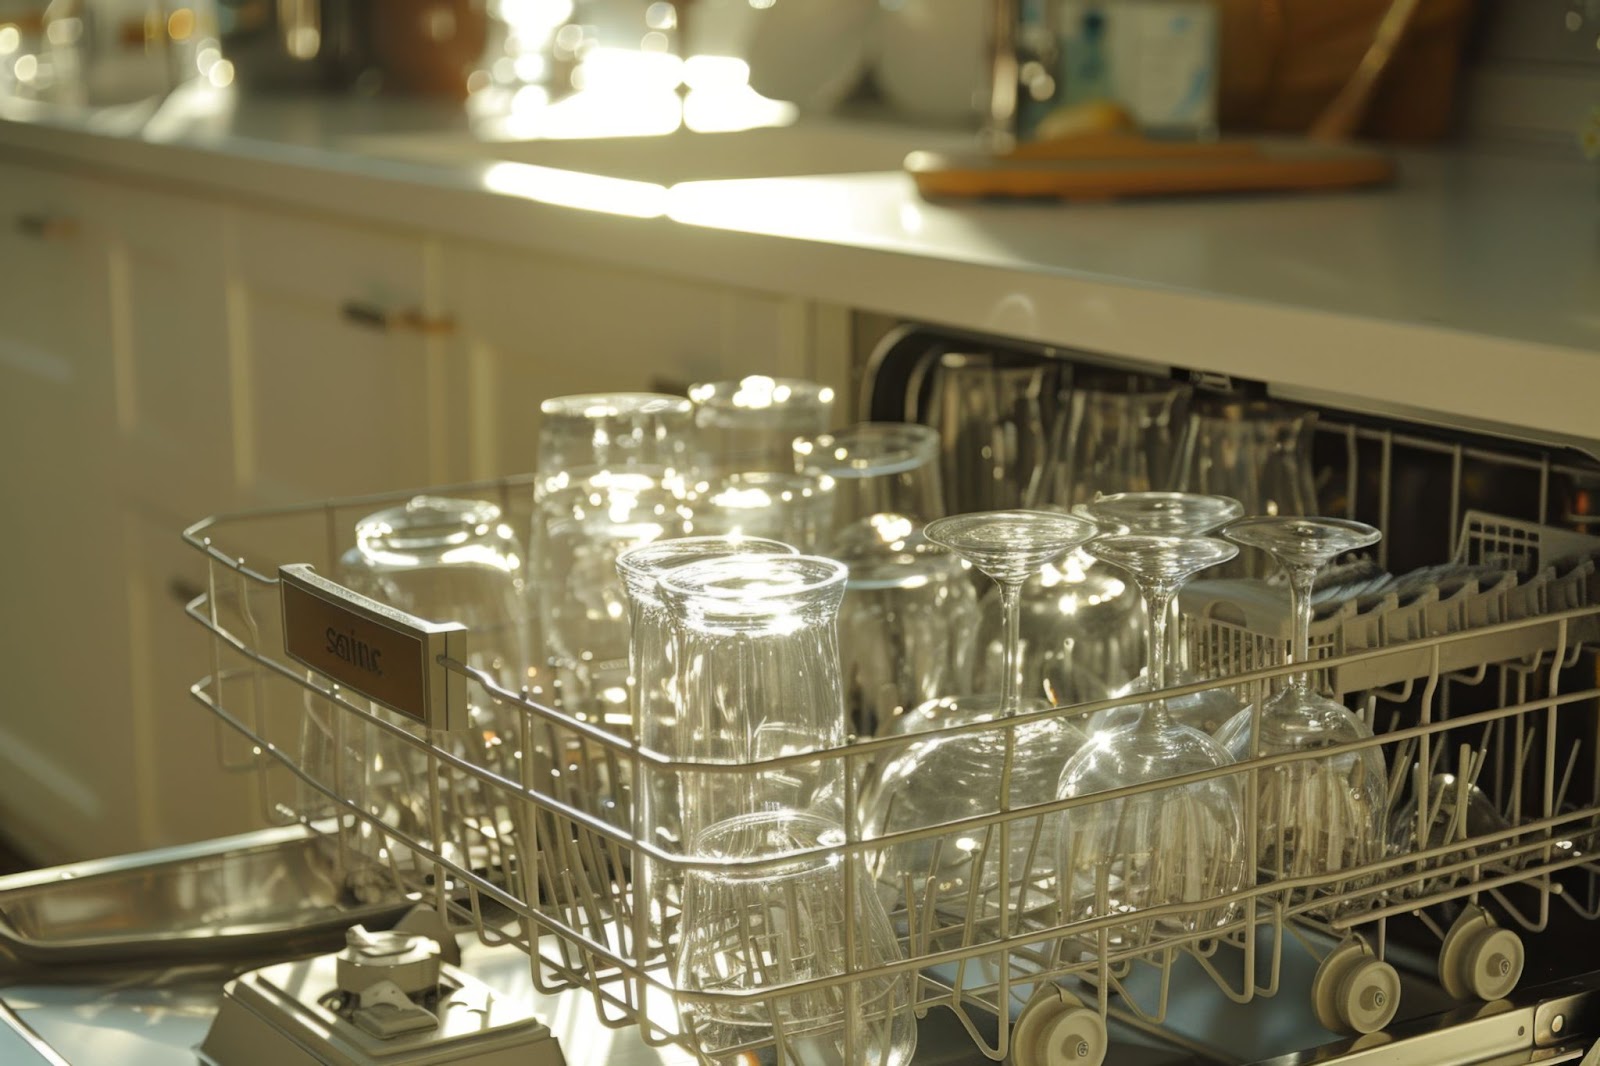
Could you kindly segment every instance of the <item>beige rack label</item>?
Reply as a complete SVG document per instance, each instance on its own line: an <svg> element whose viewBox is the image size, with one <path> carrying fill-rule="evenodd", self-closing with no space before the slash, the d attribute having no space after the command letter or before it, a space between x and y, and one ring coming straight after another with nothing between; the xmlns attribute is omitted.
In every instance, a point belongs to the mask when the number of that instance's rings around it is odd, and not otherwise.
<svg viewBox="0 0 1600 1066"><path fill-rule="evenodd" d="M291 657L341 685L412 718L435 730L471 729L471 717L466 695L466 675L459 665L467 659L467 629L458 622L431 622L358 594L316 573L310 564L289 564L278 568L285 648Z"/></svg>
<svg viewBox="0 0 1600 1066"><path fill-rule="evenodd" d="M282 590L286 650L294 659L350 689L425 723L427 698L424 642L416 636L390 628L299 585L284 583Z"/></svg>

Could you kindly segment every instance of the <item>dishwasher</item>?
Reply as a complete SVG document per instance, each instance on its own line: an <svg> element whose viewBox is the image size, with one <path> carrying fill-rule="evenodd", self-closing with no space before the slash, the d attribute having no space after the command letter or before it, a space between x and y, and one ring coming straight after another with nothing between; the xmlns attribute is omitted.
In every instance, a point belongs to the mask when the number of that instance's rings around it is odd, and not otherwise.
<svg viewBox="0 0 1600 1066"><path fill-rule="evenodd" d="M186 610L211 636L212 670L190 692L215 720L218 755L281 828L238 838L0 878L0 996L16 1062L257 1063L571 1063L841 1061L839 1052L811 1058L804 1018L780 1011L785 996L820 995L863 1017L904 1009L916 1015L917 1063L1508 1063L1600 1062L1600 702L1600 518L1594 517L1600 460L1531 429L1460 427L1279 396L1272 387L921 324L896 323L860 352L860 418L935 427L948 513L1020 507L1039 501L1071 399L1100 387L1174 389L1228 411L1275 403L1295 410L1304 512L1363 520L1384 533L1369 561L1397 574L1452 563L1454 580L1425 581L1318 612L1311 631L1318 682L1371 727L1347 754L1381 753L1385 802L1412 828L1333 880L1272 870L1247 832L1252 880L1210 906L1221 919L1190 923L1179 906L1076 918L1022 905L955 919L910 883L889 907L895 950L829 975L769 982L741 995L676 989L658 911L636 871L707 869L632 831L614 799L627 782L695 772L737 788L742 775L834 765L850 810L861 780L908 741L883 735L743 766L668 758L533 685L516 688L467 661L470 629L401 613L330 581L357 520L414 492L203 519L183 535L210 562L207 586ZM1223 580L1180 597L1194 679L1167 688L1174 699L1224 677L1257 704L1294 673L1282 610L1237 606ZM1016 807L997 781L990 811L957 824L963 848L1000 854L1085 805L1084 796ZM1147 697L1095 691L1018 718L980 718L940 727L941 737L990 737L1005 747L1004 782L1029 723L1118 711ZM735 1010L756 1001L790 1020L739 1047L707 1048L682 1009ZM932 838L926 829L867 835L856 822L803 853L856 874L888 847ZM494 501L510 525L530 520L532 476L428 489L432 494ZM487 747L458 741L474 705L514 708L514 723ZM359 736L388 752L387 791L341 753ZM1297 759L1264 754L1226 769L1255 783ZM1159 945L1122 936L1136 922L1169 920ZM846 1040L842 1061L892 1061ZM907 1003L884 1002L881 989L904 989Z"/></svg>

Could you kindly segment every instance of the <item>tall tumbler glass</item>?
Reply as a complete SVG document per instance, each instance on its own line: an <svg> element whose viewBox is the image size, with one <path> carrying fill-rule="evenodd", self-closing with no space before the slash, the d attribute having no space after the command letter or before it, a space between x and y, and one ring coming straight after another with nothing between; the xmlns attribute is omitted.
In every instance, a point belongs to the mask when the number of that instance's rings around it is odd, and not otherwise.
<svg viewBox="0 0 1600 1066"><path fill-rule="evenodd" d="M903 957L887 916L859 862L829 849L845 841L837 822L810 812L775 810L742 815L710 826L696 837L696 849L703 857L729 860L725 866L688 873L675 980L687 1020L703 1053L720 1062L722 1051L764 1040L775 1041L775 1061L783 1066L906 1066L915 1052L917 1032L912 1006L913 973L877 975L827 987L786 991L786 986L885 966ZM697 994L758 993L754 996L718 1001ZM852 883L851 908L846 907L846 883Z"/></svg>
<svg viewBox="0 0 1600 1066"><path fill-rule="evenodd" d="M709 473L718 476L754 472L789 472L793 470L792 443L796 438L817 436L833 425L834 389L811 381L754 375L735 380L696 383L688 391L701 444L709 456Z"/></svg>
<svg viewBox="0 0 1600 1066"><path fill-rule="evenodd" d="M619 555L617 566L627 591L630 608L630 698L634 735L644 749L672 758L692 757L695 753L677 750L676 743L685 736L680 727L676 656L668 612L658 587L661 576L694 561L738 555L796 555L794 547L774 541L741 536L698 536L640 545ZM634 782L633 831L637 839L648 841L668 852L682 853L683 844L677 780L674 774L655 772L646 767L644 780ZM659 935L666 917L681 904L681 884L674 869L659 871L641 855L632 866L640 900L649 902L652 930Z"/></svg>
<svg viewBox="0 0 1600 1066"><path fill-rule="evenodd" d="M657 583L668 613L676 657L677 715L670 749L696 762L734 766L841 746L846 738L836 622L845 587L846 567L822 556L729 555L690 563L667 572ZM678 795L683 835L693 855L695 834L718 821L755 812L804 809L816 802L836 821L842 819L842 760L822 757L772 770L686 771L680 774Z"/></svg>
<svg viewBox="0 0 1600 1066"><path fill-rule="evenodd" d="M1066 396L1052 434L1051 449L1033 506L1051 504L1066 508L1092 501L1097 494L1165 490L1172 487L1186 427L1185 414L1192 390L1174 385L1135 391L1110 391L1075 387Z"/></svg>
<svg viewBox="0 0 1600 1066"><path fill-rule="evenodd" d="M1188 419L1188 429L1177 465L1175 487L1181 491L1227 496L1240 500L1245 515L1266 516L1319 514L1311 449L1317 420L1316 411L1278 403L1206 396L1197 398ZM1213 577L1264 577L1271 571L1271 557L1260 553L1242 553L1237 559L1217 570Z"/></svg>
<svg viewBox="0 0 1600 1066"><path fill-rule="evenodd" d="M618 554L638 545L684 535L690 529L690 480L699 463L689 400L641 392L557 397L543 402L533 530L535 591L547 655L562 706L576 717L625 732L630 722L626 684L629 631L624 588L615 566Z"/></svg>
<svg viewBox="0 0 1600 1066"><path fill-rule="evenodd" d="M483 501L422 495L364 518L355 527L356 544L338 560L337 578L353 591L431 621L459 621L469 628L467 665L487 673L501 686L517 692L529 679L530 638L523 577L526 563L522 548L496 505ZM357 800L368 812L422 840L433 836L428 810L427 760L420 752L373 726L350 726L321 700L309 705L301 740L314 775L331 774L331 753L345 749L346 779L360 791ZM519 770L507 762L514 747L502 742L517 735L516 712L480 698L483 690L469 685L471 731L433 739L453 746L458 755L515 778ZM494 841L499 815L479 802L483 797L453 794L451 799L466 808L452 812L457 819L491 831L482 839ZM354 734L339 740L340 728Z"/></svg>
<svg viewBox="0 0 1600 1066"><path fill-rule="evenodd" d="M972 632L977 620L976 593L963 563L923 537L923 524L942 515L944 506L938 471L939 435L928 427L906 423L865 423L793 442L797 470L834 481L834 517L822 553L846 563L851 573L840 618L846 699L852 731L865 736L888 732L899 717L935 698L971 690Z"/></svg>
<svg viewBox="0 0 1600 1066"><path fill-rule="evenodd" d="M1018 507L1033 497L1036 482L1043 469L1049 438L1045 402L1059 391L1057 382L1066 372L1066 364L1030 360L1021 364L995 354L947 352L941 355L934 370L924 419L944 440L942 472L944 488L952 510L959 513Z"/></svg>
<svg viewBox="0 0 1600 1066"><path fill-rule="evenodd" d="M696 482L691 503L693 532L702 535L738 535L778 540L809 552L820 549L833 520L835 483L829 476L788 472L750 471L733 473Z"/></svg>

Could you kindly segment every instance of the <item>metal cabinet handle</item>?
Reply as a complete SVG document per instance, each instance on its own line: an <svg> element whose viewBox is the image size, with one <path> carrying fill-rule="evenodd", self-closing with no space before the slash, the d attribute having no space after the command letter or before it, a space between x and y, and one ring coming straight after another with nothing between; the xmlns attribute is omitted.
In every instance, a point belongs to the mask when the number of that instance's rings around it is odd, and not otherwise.
<svg viewBox="0 0 1600 1066"><path fill-rule="evenodd" d="M79 228L77 220L69 216L57 215L43 212L19 214L14 220L15 228L20 234L34 239L58 241L69 240L77 235Z"/></svg>
<svg viewBox="0 0 1600 1066"><path fill-rule="evenodd" d="M349 323L384 332L408 332L431 336L440 336L455 333L456 320L450 315L430 316L415 308L392 310L379 305L360 301L347 301L341 305L341 316Z"/></svg>

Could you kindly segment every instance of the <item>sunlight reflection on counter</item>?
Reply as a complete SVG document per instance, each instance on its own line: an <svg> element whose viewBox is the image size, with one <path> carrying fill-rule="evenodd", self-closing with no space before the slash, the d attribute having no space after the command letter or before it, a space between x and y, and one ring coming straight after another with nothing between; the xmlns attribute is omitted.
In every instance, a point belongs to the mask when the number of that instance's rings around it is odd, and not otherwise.
<svg viewBox="0 0 1600 1066"><path fill-rule="evenodd" d="M483 184L488 190L552 205L638 218L654 218L665 214L668 189L659 184L520 163L500 162L489 166L483 175Z"/></svg>

